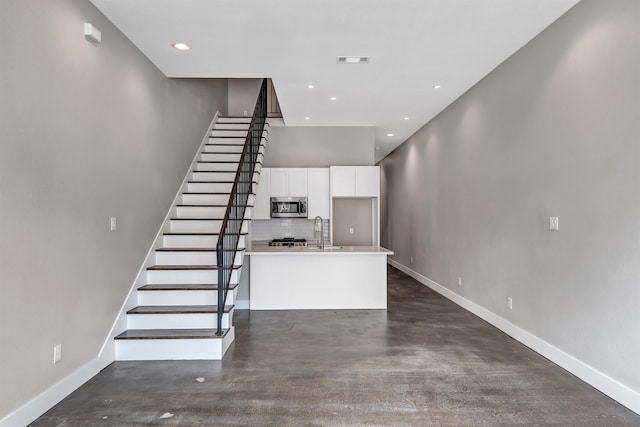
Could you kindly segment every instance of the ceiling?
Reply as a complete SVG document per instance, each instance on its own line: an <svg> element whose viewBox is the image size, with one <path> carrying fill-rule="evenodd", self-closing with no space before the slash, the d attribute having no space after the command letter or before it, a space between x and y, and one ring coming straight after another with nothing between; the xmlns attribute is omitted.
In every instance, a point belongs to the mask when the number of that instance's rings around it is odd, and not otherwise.
<svg viewBox="0 0 640 427"><path fill-rule="evenodd" d="M374 126L376 130L376 161L380 160L575 4L577 0L221 0L91 0L167 77L272 77L287 126ZM370 64L337 64L337 56L370 56ZM170 47L176 41L191 44L191 51L182 52Z"/></svg>

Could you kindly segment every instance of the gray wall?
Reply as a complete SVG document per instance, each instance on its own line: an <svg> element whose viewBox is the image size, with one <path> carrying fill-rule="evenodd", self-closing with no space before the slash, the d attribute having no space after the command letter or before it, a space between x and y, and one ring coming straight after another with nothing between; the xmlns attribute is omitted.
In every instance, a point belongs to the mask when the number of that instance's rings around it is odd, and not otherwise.
<svg viewBox="0 0 640 427"><path fill-rule="evenodd" d="M374 165L375 151L375 131L373 127L289 127L271 126L269 133L269 143L265 154L264 167L326 167L340 165L362 166Z"/></svg>
<svg viewBox="0 0 640 427"><path fill-rule="evenodd" d="M382 162L384 202L383 245L395 251L394 259L539 337L640 393L640 303L640 142L640 3L636 0L584 0L431 121ZM549 216L559 216L560 231L549 231ZM506 309L508 296L513 297L513 310ZM462 288L457 287L457 277L462 276Z"/></svg>
<svg viewBox="0 0 640 427"><path fill-rule="evenodd" d="M227 104L227 81L184 81L166 79L137 49L86 0L3 0L0 4L0 208L0 301L0 419L97 356L159 227L216 110L225 111ZM83 39L83 22L93 22L102 32L103 44L96 48ZM62 362L52 364L54 345L62 343ZM118 217L118 231L109 232L109 218Z"/></svg>
<svg viewBox="0 0 640 427"><path fill-rule="evenodd" d="M372 199L362 198L333 198L333 245L358 246L369 246L373 245L373 203ZM353 234L348 233L350 228L355 229Z"/></svg>
<svg viewBox="0 0 640 427"><path fill-rule="evenodd" d="M228 114L234 116L243 116L246 110L248 118L252 116L255 107L259 92L263 79L261 78L236 78L228 80Z"/></svg>

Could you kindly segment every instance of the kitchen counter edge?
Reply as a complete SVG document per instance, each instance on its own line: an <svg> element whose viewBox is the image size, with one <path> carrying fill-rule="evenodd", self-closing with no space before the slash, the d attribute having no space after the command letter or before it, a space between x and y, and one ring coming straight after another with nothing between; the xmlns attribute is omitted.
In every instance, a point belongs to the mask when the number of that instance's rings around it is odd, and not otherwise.
<svg viewBox="0 0 640 427"><path fill-rule="evenodd" d="M377 246L342 246L339 248L321 250L314 246L307 246L283 247L254 244L251 249L246 252L247 255L254 255L258 256L263 255L393 255L394 252L383 247Z"/></svg>

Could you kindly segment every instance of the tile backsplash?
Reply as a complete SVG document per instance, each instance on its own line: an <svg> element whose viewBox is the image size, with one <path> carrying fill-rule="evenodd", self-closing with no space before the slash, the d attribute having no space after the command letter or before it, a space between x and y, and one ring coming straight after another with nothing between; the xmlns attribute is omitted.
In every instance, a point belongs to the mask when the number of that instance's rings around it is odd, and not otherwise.
<svg viewBox="0 0 640 427"><path fill-rule="evenodd" d="M300 238L304 238L308 240L317 240L319 237L319 231L316 236L314 232L314 220L295 218L279 218L281 219L261 220L252 220L252 225L251 240L271 240L277 238L291 237ZM329 220L323 220L324 226L324 233L325 239L328 239L329 233Z"/></svg>

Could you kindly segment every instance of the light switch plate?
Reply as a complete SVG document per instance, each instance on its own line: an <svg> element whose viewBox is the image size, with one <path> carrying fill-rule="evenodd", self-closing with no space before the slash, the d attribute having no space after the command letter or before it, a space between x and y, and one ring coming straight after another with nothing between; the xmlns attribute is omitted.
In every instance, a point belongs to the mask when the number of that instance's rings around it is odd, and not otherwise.
<svg viewBox="0 0 640 427"><path fill-rule="evenodd" d="M559 218L557 217L550 217L550 222L549 224L550 230L557 231L559 230Z"/></svg>
<svg viewBox="0 0 640 427"><path fill-rule="evenodd" d="M111 217L110 222L110 229L111 231L115 231L117 228L117 222L116 217Z"/></svg>
<svg viewBox="0 0 640 427"><path fill-rule="evenodd" d="M54 353L53 362L54 364L60 361L61 359L61 344L59 344L54 346Z"/></svg>

